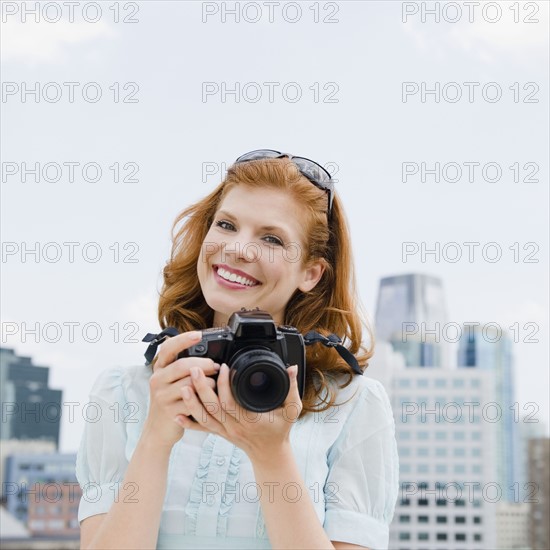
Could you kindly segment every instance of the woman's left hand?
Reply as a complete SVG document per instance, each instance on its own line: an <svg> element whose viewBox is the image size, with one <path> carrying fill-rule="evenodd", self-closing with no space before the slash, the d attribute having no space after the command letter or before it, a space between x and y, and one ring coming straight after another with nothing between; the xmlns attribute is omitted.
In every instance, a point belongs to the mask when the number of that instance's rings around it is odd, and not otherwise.
<svg viewBox="0 0 550 550"><path fill-rule="evenodd" d="M217 393L208 385L206 376L202 370L194 367L191 370L192 385L182 388L182 397L190 416L194 417L196 422L192 421L189 416L179 415L177 421L184 428L214 433L223 437L245 451L252 461L270 458L289 442L289 434L292 426L299 416L302 406L297 383L297 365L291 366L287 370L290 380L290 387L288 395L282 406L272 411L261 413L253 412L243 408L234 401L229 382L229 367L223 363L219 372L217 382Z"/></svg>

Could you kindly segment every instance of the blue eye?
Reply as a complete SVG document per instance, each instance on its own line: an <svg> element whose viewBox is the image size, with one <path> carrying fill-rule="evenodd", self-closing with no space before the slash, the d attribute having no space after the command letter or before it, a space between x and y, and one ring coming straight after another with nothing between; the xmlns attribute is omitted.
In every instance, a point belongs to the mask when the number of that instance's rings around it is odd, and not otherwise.
<svg viewBox="0 0 550 550"><path fill-rule="evenodd" d="M283 246L283 242L277 237L272 235L268 235L264 238L267 239L271 239L273 240L269 242L271 242L278 245Z"/></svg>
<svg viewBox="0 0 550 550"><path fill-rule="evenodd" d="M233 228L234 230L234 226L229 222L222 220L215 222L215 225L222 228L223 229L228 229ZM230 227L225 227L228 226Z"/></svg>

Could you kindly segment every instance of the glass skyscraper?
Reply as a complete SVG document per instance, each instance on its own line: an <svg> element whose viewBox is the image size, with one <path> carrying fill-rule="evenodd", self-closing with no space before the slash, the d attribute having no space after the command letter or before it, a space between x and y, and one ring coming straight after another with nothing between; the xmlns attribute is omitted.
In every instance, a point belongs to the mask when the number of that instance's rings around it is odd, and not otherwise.
<svg viewBox="0 0 550 550"><path fill-rule="evenodd" d="M447 320L447 313L442 282L439 278L420 274L406 274L382 278L379 289L376 313L376 339L390 342L395 351L402 353L407 366L422 367L444 367L448 365L448 346L442 337L442 330Z"/></svg>
<svg viewBox="0 0 550 550"><path fill-rule="evenodd" d="M11 348L0 348L0 393L3 419L0 429L0 439L37 440L48 440L54 442L57 448L59 443L62 391L48 388L49 367L34 366L30 358L17 356Z"/></svg>
<svg viewBox="0 0 550 550"><path fill-rule="evenodd" d="M495 377L495 396L497 407L494 409L502 415L494 421L497 428L497 452L495 453L498 481L502 488L503 496L510 501L518 500L517 496L518 490L523 501L524 487L514 487L524 476L516 476L519 459L519 452L517 423L520 419L515 417L519 412L514 400L512 343L508 335L499 328L488 325L482 327L473 325L464 331L459 343L457 366L461 368L473 368L492 371Z"/></svg>

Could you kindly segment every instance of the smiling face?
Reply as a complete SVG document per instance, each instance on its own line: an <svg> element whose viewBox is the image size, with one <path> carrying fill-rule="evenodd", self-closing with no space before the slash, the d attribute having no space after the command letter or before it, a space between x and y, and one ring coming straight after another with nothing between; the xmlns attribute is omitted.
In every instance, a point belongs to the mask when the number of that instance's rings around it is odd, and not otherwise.
<svg viewBox="0 0 550 550"><path fill-rule="evenodd" d="M257 307L270 313L277 324L283 324L285 307L296 290L308 292L318 283L325 268L320 260L304 267L305 254L304 214L300 212L299 205L286 193L268 188L252 189L238 184L229 191L220 205L203 243L197 265L198 278L207 304L214 310L214 326L224 325L232 313L244 307L250 309Z"/></svg>

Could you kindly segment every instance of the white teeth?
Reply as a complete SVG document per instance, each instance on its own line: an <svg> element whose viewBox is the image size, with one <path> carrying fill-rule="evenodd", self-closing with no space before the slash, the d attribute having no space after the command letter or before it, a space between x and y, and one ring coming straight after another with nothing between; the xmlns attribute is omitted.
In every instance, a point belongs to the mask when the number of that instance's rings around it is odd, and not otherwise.
<svg viewBox="0 0 550 550"><path fill-rule="evenodd" d="M254 282L241 276L235 274L223 269L223 268L219 267L217 271L218 275L227 280L233 282L237 282L240 284L247 286L254 286L255 284Z"/></svg>

